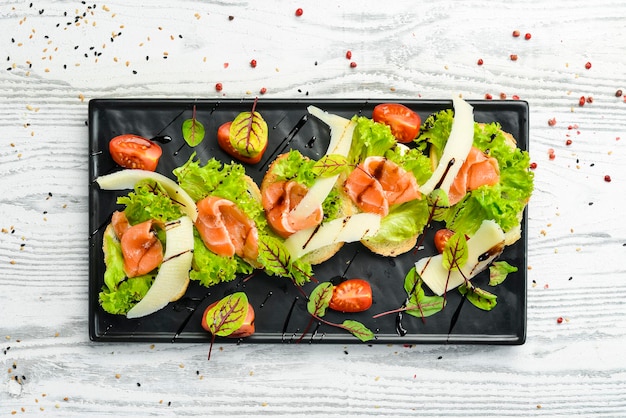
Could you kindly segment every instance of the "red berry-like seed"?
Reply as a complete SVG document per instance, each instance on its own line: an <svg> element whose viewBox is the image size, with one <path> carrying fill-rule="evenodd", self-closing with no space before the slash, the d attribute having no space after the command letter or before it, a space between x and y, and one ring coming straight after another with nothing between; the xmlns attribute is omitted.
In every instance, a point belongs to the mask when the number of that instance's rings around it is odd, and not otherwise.
<svg viewBox="0 0 626 418"><path fill-rule="evenodd" d="M520 31L518 30L514 30L512 34L513 37L519 37L520 35Z"/></svg>
<svg viewBox="0 0 626 418"><path fill-rule="evenodd" d="M516 54L512 54L511 53L510 58L513 61L517 61L518 57L518 55Z"/></svg>
<svg viewBox="0 0 626 418"><path fill-rule="evenodd" d="M490 93L486 93L484 97L486 98L484 99L490 100L492 99L492 95Z"/></svg>
<svg viewBox="0 0 626 418"><path fill-rule="evenodd" d="M216 83L215 88L217 92L222 91L223 87L222 83Z"/></svg>
<svg viewBox="0 0 626 418"><path fill-rule="evenodd" d="M350 65L351 68L356 68L357 66L356 62L351 62Z"/></svg>
<svg viewBox="0 0 626 418"><path fill-rule="evenodd" d="M257 66L257 61L254 59L253 58L250 62L250 66L254 68Z"/></svg>
<svg viewBox="0 0 626 418"><path fill-rule="evenodd" d="M566 145L568 145L568 146L572 144L572 140L571 139L567 139L566 141Z"/></svg>
<svg viewBox="0 0 626 418"><path fill-rule="evenodd" d="M482 66L484 62L482 58L480 58L479 60L478 58L477 65Z"/></svg>
<svg viewBox="0 0 626 418"><path fill-rule="evenodd" d="M584 106L584 105L586 102L586 98L583 96L581 96L579 100L579 106Z"/></svg>
<svg viewBox="0 0 626 418"><path fill-rule="evenodd" d="M607 182L611 182L611 177L609 175L605 175L604 177L604 181Z"/></svg>
<svg viewBox="0 0 626 418"><path fill-rule="evenodd" d="M352 53L349 49L346 53L346 55L345 55L348 60L352 58Z"/></svg>
<svg viewBox="0 0 626 418"><path fill-rule="evenodd" d="M532 36L530 33L526 33L525 35L525 39L527 40L530 40Z"/></svg>
<svg viewBox="0 0 626 418"><path fill-rule="evenodd" d="M500 99L505 100L507 97L506 93L502 92L500 94Z"/></svg>
<svg viewBox="0 0 626 418"><path fill-rule="evenodd" d="M529 167L533 170L537 168L537 163L535 162L531 162Z"/></svg>
<svg viewBox="0 0 626 418"><path fill-rule="evenodd" d="M590 96L588 96L586 100L588 104L589 103L593 103L593 98Z"/></svg>
<svg viewBox="0 0 626 418"><path fill-rule="evenodd" d="M557 323L559 323L559 324L563 322L563 317L558 317L557 319Z"/></svg>
<svg viewBox="0 0 626 418"><path fill-rule="evenodd" d="M295 12L295 15L299 17L303 15L303 9L301 8L297 8Z"/></svg>
<svg viewBox="0 0 626 418"><path fill-rule="evenodd" d="M263 86L260 90L260 94L265 94L267 91L268 90L264 87Z"/></svg>
<svg viewBox="0 0 626 418"><path fill-rule="evenodd" d="M555 126L556 124L556 119L554 118L552 118L548 120L548 125L551 126Z"/></svg>
<svg viewBox="0 0 626 418"><path fill-rule="evenodd" d="M512 98L514 100L518 100L521 98L517 95L513 95Z"/></svg>
<svg viewBox="0 0 626 418"><path fill-rule="evenodd" d="M592 66L593 65L589 62L588 61L585 65L586 70L587 69L590 69Z"/></svg>

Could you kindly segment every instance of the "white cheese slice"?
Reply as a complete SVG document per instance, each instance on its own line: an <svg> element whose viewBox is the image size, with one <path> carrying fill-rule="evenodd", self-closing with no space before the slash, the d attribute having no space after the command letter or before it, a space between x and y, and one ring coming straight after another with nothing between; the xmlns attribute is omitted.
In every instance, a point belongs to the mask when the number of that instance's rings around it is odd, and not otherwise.
<svg viewBox="0 0 626 418"><path fill-rule="evenodd" d="M354 215L336 219L305 230L298 231L285 240L285 245L291 256L297 259L310 252L331 244L342 242L347 243L359 241L370 236L374 236L380 227L381 217L378 215L370 213L360 213Z"/></svg>
<svg viewBox="0 0 626 418"><path fill-rule="evenodd" d="M189 272L192 262L194 241L193 236L193 223L189 217L184 216L178 220L167 223L165 227L166 233L166 248L163 261L152 285L142 300L129 310L126 318L139 318L155 312L163 308L171 301L175 300L185 291L189 281Z"/></svg>
<svg viewBox="0 0 626 418"><path fill-rule="evenodd" d="M326 112L314 106L310 106L306 109L313 115L328 125L331 130L331 137L329 145L325 155L335 154L347 157L351 146L353 133L356 123L343 117ZM339 175L318 179L307 192L307 193L296 207L292 211L291 215L296 219L304 219L310 216L322 203L331 191L339 176Z"/></svg>
<svg viewBox="0 0 626 418"><path fill-rule="evenodd" d="M111 174L100 176L95 180L102 190L114 190L133 189L138 182L142 180L148 179L156 181L164 187L171 199L181 206L182 211L194 221L197 219L198 213L196 205L192 198L173 180L161 174L151 171L135 169L126 169Z"/></svg>
<svg viewBox="0 0 626 418"><path fill-rule="evenodd" d="M441 296L447 291L455 288L464 283L466 278L469 280L489 266L493 260L501 254L504 248L505 236L503 231L495 221L491 220L485 220L473 236L467 241L468 259L466 263L461 269L462 273L456 268L449 272L443 265L443 255L439 254L431 257L426 257L419 260L415 263L416 271L431 290L436 294Z"/></svg>
<svg viewBox="0 0 626 418"><path fill-rule="evenodd" d="M424 194L429 194L437 188L441 188L448 195L451 186L465 160L466 160L473 143L474 125L473 107L459 97L453 97L454 117L451 131L442 155L435 170L429 180L418 189Z"/></svg>

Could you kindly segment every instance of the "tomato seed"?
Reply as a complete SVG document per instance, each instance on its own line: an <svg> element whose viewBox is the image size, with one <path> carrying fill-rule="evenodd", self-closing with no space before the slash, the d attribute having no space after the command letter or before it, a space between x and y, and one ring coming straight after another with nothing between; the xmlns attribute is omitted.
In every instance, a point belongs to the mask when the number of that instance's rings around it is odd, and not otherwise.
<svg viewBox="0 0 626 418"><path fill-rule="evenodd" d="M530 33L526 33L524 38L527 40L530 40L531 39L531 35Z"/></svg>
<svg viewBox="0 0 626 418"><path fill-rule="evenodd" d="M477 65L482 66L484 62L482 58L480 58L479 60L478 58Z"/></svg>
<svg viewBox="0 0 626 418"><path fill-rule="evenodd" d="M520 35L520 31L518 30L514 30L512 34L513 37L519 37Z"/></svg>
<svg viewBox="0 0 626 418"><path fill-rule="evenodd" d="M250 62L250 66L253 68L255 68L257 65L257 61L254 59L253 58Z"/></svg>
<svg viewBox="0 0 626 418"><path fill-rule="evenodd" d="M352 53L349 49L346 53L346 59L351 59L352 57Z"/></svg>
<svg viewBox="0 0 626 418"><path fill-rule="evenodd" d="M295 12L295 15L299 17L303 15L303 9L301 8L297 8Z"/></svg>
<svg viewBox="0 0 626 418"><path fill-rule="evenodd" d="M548 120L548 125L551 126L555 126L556 124L556 118L552 118Z"/></svg>
<svg viewBox="0 0 626 418"><path fill-rule="evenodd" d="M586 70L587 69L590 69L592 66L593 65L589 62L588 61L585 65Z"/></svg>
<svg viewBox="0 0 626 418"><path fill-rule="evenodd" d="M611 177L609 175L605 175L604 177L604 181L607 182L611 182Z"/></svg>
<svg viewBox="0 0 626 418"><path fill-rule="evenodd" d="M222 91L223 87L222 83L216 83L215 88L217 92Z"/></svg>

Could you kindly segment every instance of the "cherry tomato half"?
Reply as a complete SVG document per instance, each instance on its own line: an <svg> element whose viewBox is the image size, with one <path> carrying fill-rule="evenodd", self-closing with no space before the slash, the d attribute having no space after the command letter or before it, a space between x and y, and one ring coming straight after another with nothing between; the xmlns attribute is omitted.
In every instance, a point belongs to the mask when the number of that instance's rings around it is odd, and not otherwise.
<svg viewBox="0 0 626 418"><path fill-rule="evenodd" d="M139 169L151 171L155 171L162 153L161 147L157 144L147 139L137 135L129 134L125 134L114 137L109 143L109 151L114 161L122 167L132 169Z"/></svg>
<svg viewBox="0 0 626 418"><path fill-rule="evenodd" d="M388 125L399 143L408 143L417 137L421 124L421 119L418 114L404 105L393 103L378 104L373 111L372 119L376 122L382 123Z"/></svg>
<svg viewBox="0 0 626 418"><path fill-rule="evenodd" d="M254 334L255 330L255 313L252 305L248 302L248 308L246 316L243 323L240 328L239 328L228 336L228 338L244 338ZM205 331L210 332L208 325L206 322L207 312L216 305L220 301L216 301L208 306L203 313L201 325Z"/></svg>
<svg viewBox="0 0 626 418"><path fill-rule="evenodd" d="M436 231L434 238L434 244L437 250L440 254L443 253L446 244L450 238L454 235L454 231L447 229L443 228Z"/></svg>
<svg viewBox="0 0 626 418"><path fill-rule="evenodd" d="M333 287L333 293L329 305L330 308L336 311L345 312L361 312L370 308L372 304L372 290L370 284L366 281L362 279L349 279Z"/></svg>
<svg viewBox="0 0 626 418"><path fill-rule="evenodd" d="M261 159L267 146L267 142L265 148L254 157L247 157L239 153L232 145L230 141L230 129L233 122L226 122L219 127L217 134L218 145L228 154L232 157L242 162L249 164L254 164L258 163Z"/></svg>

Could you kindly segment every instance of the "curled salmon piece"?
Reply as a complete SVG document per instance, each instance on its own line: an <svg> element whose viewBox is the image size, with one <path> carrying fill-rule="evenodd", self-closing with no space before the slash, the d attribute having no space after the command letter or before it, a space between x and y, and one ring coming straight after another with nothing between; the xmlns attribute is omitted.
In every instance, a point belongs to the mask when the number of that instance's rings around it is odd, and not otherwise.
<svg viewBox="0 0 626 418"><path fill-rule="evenodd" d="M135 277L149 273L160 265L163 260L163 247L153 228L154 220L150 220L128 227L123 233L120 242L124 263L124 270L128 278Z"/></svg>
<svg viewBox="0 0 626 418"><path fill-rule="evenodd" d="M112 215L111 222L114 232L118 239L122 240L121 239L123 235L130 227L130 225L124 211L115 211Z"/></svg>
<svg viewBox="0 0 626 418"><path fill-rule="evenodd" d="M500 178L500 172L498 163L496 159L488 156L479 149L472 146L467 158L464 162L450 188L448 196L450 206L458 203L465 195L469 191L475 190L484 185L494 185L498 183Z"/></svg>
<svg viewBox="0 0 626 418"><path fill-rule="evenodd" d="M383 157L374 156L367 158L353 170L344 183L344 188L349 197L362 211L386 216L389 212L389 206L404 203L421 197L416 180L412 173L408 172L393 162Z"/></svg>
<svg viewBox="0 0 626 418"><path fill-rule="evenodd" d="M209 196L197 202L198 216L195 225L206 247L217 255L228 257L237 255L246 260L255 261L258 256L258 232L254 221L250 218L230 200L213 196Z"/></svg>
<svg viewBox="0 0 626 418"><path fill-rule="evenodd" d="M311 215L303 218L295 216L293 211L304 197L308 191L307 187L294 181L277 181L263 189L262 198L262 204L269 224L281 237L286 238L298 231L315 226L321 223L323 216L323 211L321 205L313 210Z"/></svg>

